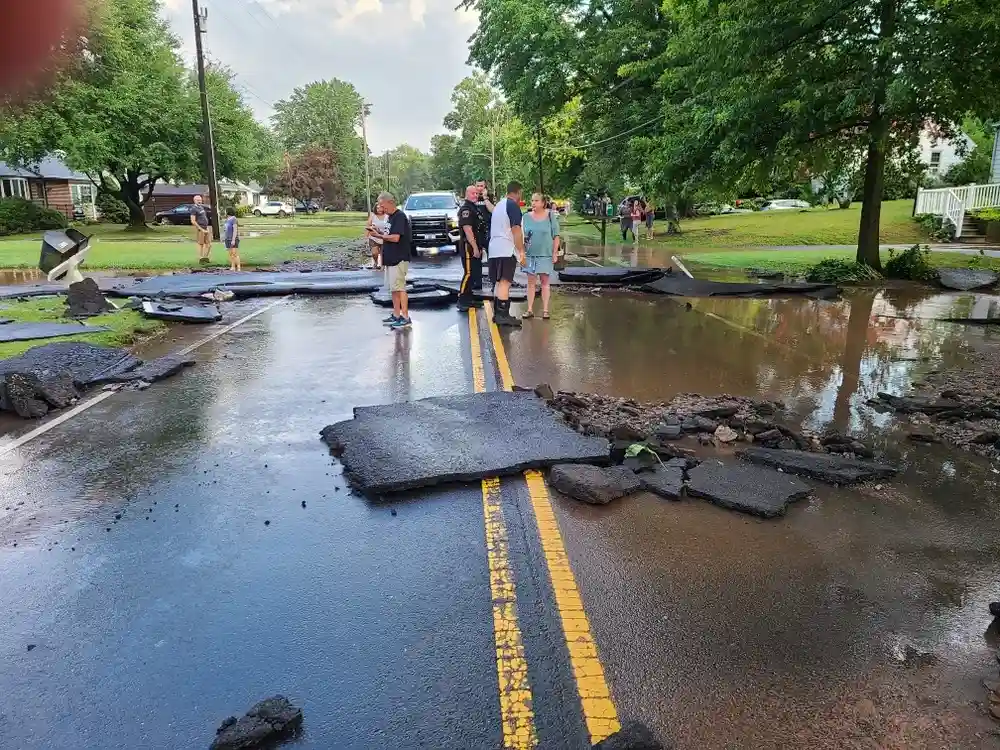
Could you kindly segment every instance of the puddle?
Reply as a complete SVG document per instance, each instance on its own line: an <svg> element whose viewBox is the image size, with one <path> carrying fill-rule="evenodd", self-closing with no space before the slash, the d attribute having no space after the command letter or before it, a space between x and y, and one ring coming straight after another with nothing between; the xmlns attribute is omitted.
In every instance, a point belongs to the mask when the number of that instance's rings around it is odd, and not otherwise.
<svg viewBox="0 0 1000 750"><path fill-rule="evenodd" d="M21 284L32 284L46 281L46 275L37 269L0 269L0 286L13 286ZM134 270L108 269L106 270L87 270L86 276L98 278L140 278L156 275L158 271L148 270Z"/></svg>

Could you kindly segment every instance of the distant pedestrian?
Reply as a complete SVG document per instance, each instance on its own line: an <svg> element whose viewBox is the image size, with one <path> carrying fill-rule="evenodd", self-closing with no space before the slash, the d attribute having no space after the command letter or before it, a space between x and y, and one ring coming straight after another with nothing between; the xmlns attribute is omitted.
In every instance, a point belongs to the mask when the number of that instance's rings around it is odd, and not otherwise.
<svg viewBox="0 0 1000 750"><path fill-rule="evenodd" d="M632 224L630 204L626 201L621 204L619 208L619 218L622 237L622 242L626 242L628 233L631 228Z"/></svg>
<svg viewBox="0 0 1000 750"><path fill-rule="evenodd" d="M645 212L646 236L647 240L652 240L654 235L654 230L655 208L652 201L646 201Z"/></svg>
<svg viewBox="0 0 1000 750"><path fill-rule="evenodd" d="M494 324L512 327L521 327L521 321L510 314L509 290L514 278L517 264L525 265L526 261L520 204L522 192L522 185L514 181L508 184L506 197L495 206L491 219L489 262L491 279L495 280L494 293L494 301L495 307Z"/></svg>
<svg viewBox="0 0 1000 750"><path fill-rule="evenodd" d="M638 245L638 234L641 230L643 215L640 200L632 201L631 214L631 225L633 236L633 243Z"/></svg>
<svg viewBox="0 0 1000 750"><path fill-rule="evenodd" d="M380 234L388 233L389 226L388 221L388 217L383 213L379 213L380 210L377 202L374 212L369 215L366 229L377 229ZM382 258L382 240L373 236L369 236L369 246L373 262L373 267L377 270L383 269Z"/></svg>
<svg viewBox="0 0 1000 750"><path fill-rule="evenodd" d="M536 294L536 285L540 280L542 304L542 318L547 321L550 317L549 309L550 295L550 276L558 259L559 237L559 222L555 211L547 206L544 196L539 193L533 193L531 200L532 210L522 218L522 224L525 238L527 261L526 268L527 278L527 308L521 317L525 319L534 318L533 307Z"/></svg>
<svg viewBox="0 0 1000 750"><path fill-rule="evenodd" d="M229 207L227 210L227 219L225 224L224 241L229 257L231 271L241 271L241 260L239 252L240 242L240 229L235 207Z"/></svg>
<svg viewBox="0 0 1000 750"><path fill-rule="evenodd" d="M393 308L393 313L382 322L393 330L408 329L412 324L408 310L408 299L406 289L406 279L408 272L412 241L410 223L404 212L398 209L395 198L391 193L383 192L378 195L378 208L387 216L388 230L383 232L376 227L369 231L369 236L382 240L382 263L385 269L387 287L391 292Z"/></svg>
<svg viewBox="0 0 1000 750"><path fill-rule="evenodd" d="M210 264L210 258L212 238L212 228L207 209L203 204L203 197L197 194L194 198L194 204L191 214L191 224L196 228L195 238L197 246L199 264L204 266Z"/></svg>
<svg viewBox="0 0 1000 750"><path fill-rule="evenodd" d="M482 277L482 258L488 235L483 229L477 204L481 195L481 189L475 185L471 185L466 188L464 204L460 207L458 224L460 232L459 251L463 267L463 275L460 285L458 308L459 312L465 312L474 307L483 307L483 302L474 297L475 283L478 279L481 289Z"/></svg>

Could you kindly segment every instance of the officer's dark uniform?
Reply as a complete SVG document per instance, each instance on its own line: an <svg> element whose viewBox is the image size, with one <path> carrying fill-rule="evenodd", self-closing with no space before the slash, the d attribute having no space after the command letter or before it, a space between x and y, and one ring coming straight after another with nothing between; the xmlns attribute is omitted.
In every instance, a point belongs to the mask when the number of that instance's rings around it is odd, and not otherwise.
<svg viewBox="0 0 1000 750"><path fill-rule="evenodd" d="M467 240L464 227L468 226L472 228L478 248L483 252L488 238L488 231L484 234L477 204L466 200L459 209L459 249L464 271L460 287L460 291L458 304L460 309L467 309L475 305L476 301L473 295L474 290L482 287L482 255L477 258L474 253L472 245Z"/></svg>
<svg viewBox="0 0 1000 750"><path fill-rule="evenodd" d="M482 251L482 256L479 260L480 265L487 260L491 221L491 213L486 204L485 200L482 199L475 204L477 213L476 216L477 223L474 230L476 235L479 246ZM473 278L473 289L482 289L482 277L480 273L479 275Z"/></svg>

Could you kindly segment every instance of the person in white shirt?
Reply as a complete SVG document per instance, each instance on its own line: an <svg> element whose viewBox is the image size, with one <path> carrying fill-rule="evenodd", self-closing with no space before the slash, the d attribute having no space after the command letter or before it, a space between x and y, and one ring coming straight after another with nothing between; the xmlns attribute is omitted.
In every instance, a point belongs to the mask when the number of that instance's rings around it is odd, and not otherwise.
<svg viewBox="0 0 1000 750"><path fill-rule="evenodd" d="M375 211L369 215L366 229L374 229L380 234L384 234L388 233L389 225L388 216L383 213L378 213L382 210L380 204L376 204ZM382 270L382 252L383 240L378 237L373 236L369 236L370 249L375 270Z"/></svg>
<svg viewBox="0 0 1000 750"><path fill-rule="evenodd" d="M508 184L506 197L497 203L491 215L489 254L490 277L494 282L494 324L512 327L521 327L521 321L510 314L509 291L519 262L523 267L526 262L520 203L522 192L522 185L514 181Z"/></svg>

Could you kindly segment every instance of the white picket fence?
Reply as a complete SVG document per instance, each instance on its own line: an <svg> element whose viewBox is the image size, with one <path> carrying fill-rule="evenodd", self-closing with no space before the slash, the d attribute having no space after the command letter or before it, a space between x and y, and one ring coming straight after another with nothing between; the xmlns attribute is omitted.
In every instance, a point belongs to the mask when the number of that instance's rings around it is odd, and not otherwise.
<svg viewBox="0 0 1000 750"><path fill-rule="evenodd" d="M934 189L918 189L918 193L914 213L918 215L923 214L932 214L950 219L956 228L956 239L961 237L965 214L978 209L1000 207L1000 183L983 185L971 185L959 187Z"/></svg>

